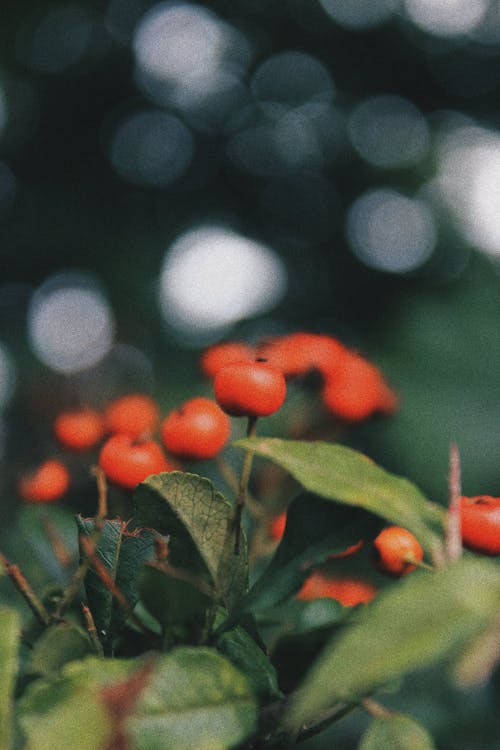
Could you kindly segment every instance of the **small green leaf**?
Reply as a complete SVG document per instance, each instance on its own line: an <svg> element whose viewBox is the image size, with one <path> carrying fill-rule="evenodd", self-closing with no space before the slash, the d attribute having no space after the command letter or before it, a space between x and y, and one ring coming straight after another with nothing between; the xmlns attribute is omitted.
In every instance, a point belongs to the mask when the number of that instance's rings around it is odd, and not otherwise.
<svg viewBox="0 0 500 750"><path fill-rule="evenodd" d="M58 671L68 662L82 658L92 652L91 644L86 634L78 627L70 623L60 623L47 628L36 641L31 654L31 672L43 675Z"/></svg>
<svg viewBox="0 0 500 750"><path fill-rule="evenodd" d="M243 627L239 626L223 633L218 637L215 644L217 649L223 654L246 675L255 694L262 702L279 698L282 694L278 686L276 671L266 655L249 634ZM221 610L215 624L216 626L225 619L225 613Z"/></svg>
<svg viewBox="0 0 500 750"><path fill-rule="evenodd" d="M272 438L260 439L240 439L234 445L267 458L285 469L306 489L328 499L363 508L395 524L403 526L414 534L430 553L440 547L445 515L444 509L426 499L414 484L403 478L390 474L359 452L344 446L316 441L311 442L291 441Z"/></svg>
<svg viewBox="0 0 500 750"><path fill-rule="evenodd" d="M234 554L233 508L215 488L210 481L197 475L174 471L151 476L137 487L134 497L137 524L155 529L163 535L169 535L169 560L174 566L183 568L196 576L205 574L215 589L216 594L228 608L246 592L248 569L246 544L242 544L239 556Z"/></svg>
<svg viewBox="0 0 500 750"><path fill-rule="evenodd" d="M298 591L304 581L314 566L324 561L329 555L341 552L361 539L366 526L367 517L363 512L356 509L340 507L311 494L304 494L295 499L288 509L285 533L269 565L248 593L237 606L238 614L245 611L260 612L276 605Z"/></svg>
<svg viewBox="0 0 500 750"><path fill-rule="evenodd" d="M410 717L399 714L390 714L390 715L374 719L362 739L359 750L405 750L436 750L432 739L423 727Z"/></svg>
<svg viewBox="0 0 500 750"><path fill-rule="evenodd" d="M490 561L468 558L442 570L431 572L416 572L391 586L361 612L355 622L343 630L341 635L328 644L310 671L290 707L284 723L295 731L304 722L313 719L322 710L339 701L356 701L388 681L402 676L407 672L430 664L445 657L451 657L496 617L500 606L500 568Z"/></svg>
<svg viewBox="0 0 500 750"><path fill-rule="evenodd" d="M235 747L252 733L256 723L256 705L247 680L231 663L212 649L182 647L160 657L146 686L139 697L132 716L125 725L132 742L131 747L135 750L190 750L197 747L209 750L228 750Z"/></svg>
<svg viewBox="0 0 500 750"><path fill-rule="evenodd" d="M120 520L106 520L99 535L96 547L96 554L106 570L133 609L138 600L137 578L144 561L153 556L155 533L149 529L145 529L131 533L127 529L127 524ZM104 640L113 638L123 626L129 614L118 602L111 592L94 570L90 568L85 578L85 587L89 605L98 631ZM91 538L95 530L95 521L77 516L76 520L80 534Z"/></svg>
<svg viewBox="0 0 500 750"><path fill-rule="evenodd" d="M12 725L12 704L15 680L18 667L18 647L20 628L19 616L15 611L7 609L0 609L0 750L10 750L13 738Z"/></svg>

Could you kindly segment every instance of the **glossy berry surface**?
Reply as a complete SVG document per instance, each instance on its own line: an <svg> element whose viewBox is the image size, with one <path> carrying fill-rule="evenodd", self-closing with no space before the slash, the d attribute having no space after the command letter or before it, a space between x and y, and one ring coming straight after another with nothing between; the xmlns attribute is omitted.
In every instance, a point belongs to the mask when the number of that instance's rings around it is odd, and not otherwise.
<svg viewBox="0 0 500 750"><path fill-rule="evenodd" d="M215 456L223 448L229 437L231 428L229 418L214 400L202 397L197 397L186 402L179 408L167 415L160 428L161 436L164 445L171 454L187 459L209 459Z"/></svg>
<svg viewBox="0 0 500 750"><path fill-rule="evenodd" d="M78 410L63 412L56 417L54 424L54 432L57 439L62 446L71 450L82 451L93 448L101 439L104 433L104 424L102 416L95 410L85 408Z"/></svg>
<svg viewBox="0 0 500 750"><path fill-rule="evenodd" d="M172 470L176 467L168 462L160 446L152 440L137 440L128 435L118 434L110 437L102 447L99 456L99 464L109 481L125 489L132 490L149 475Z"/></svg>
<svg viewBox="0 0 500 750"><path fill-rule="evenodd" d="M70 478L69 471L63 463L56 459L48 459L32 472L21 478L17 488L20 496L24 501L34 503L49 503L57 500L65 494L70 484Z"/></svg>
<svg viewBox="0 0 500 750"><path fill-rule="evenodd" d="M159 412L158 407L154 400L146 394L135 393L123 396L110 402L105 411L104 416L106 432L126 434L136 438L149 437L156 431L159 421Z"/></svg>
<svg viewBox="0 0 500 750"><path fill-rule="evenodd" d="M224 411L232 416L241 416L256 417L267 416L277 411L282 405L286 396L286 384L284 376L281 371L265 362L247 362L233 364L220 369L214 379L214 389L215 397L219 405Z"/></svg>
<svg viewBox="0 0 500 750"><path fill-rule="evenodd" d="M414 570L416 566L412 561L421 561L424 555L422 547L416 538L406 529L396 526L384 528L373 542L374 561L377 568L385 574L398 577L407 574Z"/></svg>
<svg viewBox="0 0 500 750"><path fill-rule="evenodd" d="M476 552L493 556L500 555L500 498L485 495L470 497L462 497L460 503L462 535L463 545Z"/></svg>
<svg viewBox="0 0 500 750"><path fill-rule="evenodd" d="M297 594L297 598L301 600L311 600L321 598L332 598L339 602L344 606L355 606L359 604L365 604L371 601L375 596L377 592L377 588L370 581L348 576L344 576L336 578L329 577L320 572L314 572L304 583L301 589Z"/></svg>
<svg viewBox="0 0 500 750"><path fill-rule="evenodd" d="M200 366L203 373L208 378L213 379L219 370L223 367L243 361L254 361L256 356L254 347L243 342L223 342L212 346L205 350L200 360Z"/></svg>

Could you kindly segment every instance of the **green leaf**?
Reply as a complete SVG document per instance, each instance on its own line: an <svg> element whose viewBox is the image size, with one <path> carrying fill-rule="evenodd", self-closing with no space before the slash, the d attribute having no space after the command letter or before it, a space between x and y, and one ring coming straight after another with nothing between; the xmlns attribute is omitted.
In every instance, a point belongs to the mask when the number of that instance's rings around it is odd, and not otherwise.
<svg viewBox="0 0 500 750"><path fill-rule="evenodd" d="M285 533L269 565L248 593L237 606L237 614L245 611L260 612L276 605L298 591L304 581L314 567L325 560L329 555L341 552L362 539L367 519L365 514L355 509L338 506L311 494L304 494L295 499L288 509Z"/></svg>
<svg viewBox="0 0 500 750"><path fill-rule="evenodd" d="M15 680L18 667L18 645L20 629L19 617L16 611L1 608L0 613L0 750L10 750L13 738L12 725L12 704Z"/></svg>
<svg viewBox="0 0 500 750"><path fill-rule="evenodd" d="M432 552L440 547L445 515L444 509L425 498L415 485L403 478L391 474L375 464L363 454L344 446L316 441L312 442L290 441L272 438L259 439L241 439L233 444L267 458L285 469L305 488L325 498L363 508L393 523L404 527L416 536L427 551Z"/></svg>
<svg viewBox="0 0 500 750"><path fill-rule="evenodd" d="M234 554L233 508L215 488L210 481L197 475L174 471L151 476L139 485L134 495L135 520L138 525L154 528L163 535L169 535L169 560L174 566L183 568L196 576L205 575L214 587L216 595L228 608L245 593L247 586L248 566L245 542L238 556Z"/></svg>
<svg viewBox="0 0 500 750"><path fill-rule="evenodd" d="M445 569L432 572L416 572L392 585L360 613L356 621L344 629L340 637L329 643L306 677L285 718L285 723L295 731L305 721L310 721L322 710L339 701L356 701L388 681L402 676L407 672L430 664L445 657L451 657L497 616L500 605L500 568L490 561L467 558Z"/></svg>
<svg viewBox="0 0 500 750"><path fill-rule="evenodd" d="M223 654L246 675L255 694L262 702L283 697L278 685L276 671L274 667L267 656L243 627L239 626L223 633L218 637L215 644L217 649ZM221 610L215 624L216 626L225 619L225 613Z"/></svg>
<svg viewBox="0 0 500 750"><path fill-rule="evenodd" d="M410 717L399 714L391 714L383 717L378 717L373 720L362 739L359 750L406 750L436 750L432 739L423 727Z"/></svg>
<svg viewBox="0 0 500 750"><path fill-rule="evenodd" d="M36 641L31 654L30 671L41 675L59 671L68 662L82 658L92 652L92 647L86 634L82 629L71 623L60 623L47 628Z"/></svg>
<svg viewBox="0 0 500 750"><path fill-rule="evenodd" d="M133 609L138 600L137 578L144 561L153 556L155 533L147 528L132 533L127 530L127 524L120 520L105 520L96 545L96 554L106 570ZM91 567L85 577L85 587L89 605L98 631L104 640L112 639L122 628L129 614L118 602L111 592ZM95 531L95 521L77 516L76 520L80 534L91 538Z"/></svg>
<svg viewBox="0 0 500 750"><path fill-rule="evenodd" d="M139 592L142 603L163 627L167 641L197 642L204 632L210 612L213 607L213 600L197 588L191 582L170 576L160 569L149 566L145 566L139 578Z"/></svg>
<svg viewBox="0 0 500 750"><path fill-rule="evenodd" d="M71 662L64 667L61 673L36 680L29 685L18 706L21 727L27 738L29 750L53 750L57 748L71 748L71 750L104 750L110 741L114 730L111 718L100 693L103 687L126 679L135 666L134 661L108 660L89 657L83 660Z"/></svg>
<svg viewBox="0 0 500 750"><path fill-rule="evenodd" d="M224 750L235 747L252 733L256 723L256 706L250 687L246 679L231 663L211 649L182 647L159 658L148 683L140 695L133 714L126 724L127 733L131 736L133 750L189 750L196 748L204 748L212 750Z"/></svg>

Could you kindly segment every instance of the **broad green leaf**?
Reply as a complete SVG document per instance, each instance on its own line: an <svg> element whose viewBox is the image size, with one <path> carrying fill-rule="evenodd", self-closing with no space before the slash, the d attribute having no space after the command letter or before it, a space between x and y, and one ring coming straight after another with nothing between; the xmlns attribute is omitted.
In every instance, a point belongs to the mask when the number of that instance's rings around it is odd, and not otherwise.
<svg viewBox="0 0 500 750"><path fill-rule="evenodd" d="M145 566L139 577L138 587L141 600L145 607L163 627L166 641L174 643L178 641L196 643L200 640L206 627L210 611L213 607L213 600L194 586L191 582L170 576L160 569L149 566Z"/></svg>
<svg viewBox="0 0 500 750"><path fill-rule="evenodd" d="M36 641L31 654L31 672L43 675L58 671L68 662L79 659L92 653L92 648L86 633L80 628L70 623L60 623L47 628Z"/></svg>
<svg viewBox="0 0 500 750"><path fill-rule="evenodd" d="M133 750L190 750L197 747L206 750L224 750L235 747L252 733L256 723L256 710L255 701L246 678L226 659L211 649L182 647L160 656L148 683L139 697L132 716L126 724Z"/></svg>
<svg viewBox="0 0 500 750"><path fill-rule="evenodd" d="M245 611L260 612L276 605L298 591L304 581L314 567L325 560L331 554L337 554L360 540L366 527L367 515L356 509L340 507L312 494L304 494L295 499L288 509L285 533L269 565L248 593L237 606L238 614Z"/></svg>
<svg viewBox="0 0 500 750"><path fill-rule="evenodd" d="M58 748L67 748L73 750L105 750L113 735L114 725L99 691L106 686L125 680L135 666L134 661L108 660L89 657L81 661L71 662L64 667L61 673L36 680L29 685L18 706L21 727L27 738L27 745L30 750L54 750Z"/></svg>
<svg viewBox="0 0 500 750"><path fill-rule="evenodd" d="M244 539L239 556L234 554L233 508L215 488L209 480L193 474L174 471L151 476L139 485L134 495L135 522L141 526L153 528L164 535L169 535L169 560L174 566L182 568L197 576L206 574L222 603L229 607L246 592L248 569L246 546Z"/></svg>
<svg viewBox="0 0 500 750"><path fill-rule="evenodd" d="M255 694L262 702L282 697L281 691L279 690L275 668L261 648L243 627L239 626L223 633L218 637L215 644L217 649L223 654L246 675ZM215 622L216 627L225 618L225 614L222 610Z"/></svg>
<svg viewBox="0 0 500 750"><path fill-rule="evenodd" d="M434 750L435 746L432 739L423 727L410 717L399 714L390 714L390 715L374 719L362 739L359 750L405 750Z"/></svg>
<svg viewBox="0 0 500 750"><path fill-rule="evenodd" d="M106 520L99 535L96 547L97 558L101 561L105 569L133 609L138 600L137 578L144 561L153 556L155 533L147 528L132 533L127 530L127 524L120 520ZM112 639L124 625L129 613L118 603L117 599L95 571L91 567L84 580L88 601L97 629L103 640ZM95 530L95 521L77 516L76 520L80 534L91 538Z"/></svg>
<svg viewBox="0 0 500 750"><path fill-rule="evenodd" d="M269 459L288 471L306 489L326 498L363 508L395 524L405 527L415 535L427 551L432 552L439 548L445 514L444 509L425 498L415 485L403 478L391 474L375 464L363 454L344 446L316 441L311 442L291 441L272 438L258 439L239 439L234 445Z"/></svg>
<svg viewBox="0 0 500 750"><path fill-rule="evenodd" d="M356 621L345 628L340 636L329 643L306 677L285 718L285 723L295 731L305 721L311 720L322 710L339 701L356 701L388 681L441 659L453 657L463 646L485 628L498 614L500 607L500 568L491 561L465 558L448 568L431 572L415 572L387 589L360 613Z"/></svg>
<svg viewBox="0 0 500 750"><path fill-rule="evenodd" d="M20 630L20 624L17 612L7 609L0 609L0 750L10 750L13 738L12 725L12 704L15 680L18 666L18 645Z"/></svg>

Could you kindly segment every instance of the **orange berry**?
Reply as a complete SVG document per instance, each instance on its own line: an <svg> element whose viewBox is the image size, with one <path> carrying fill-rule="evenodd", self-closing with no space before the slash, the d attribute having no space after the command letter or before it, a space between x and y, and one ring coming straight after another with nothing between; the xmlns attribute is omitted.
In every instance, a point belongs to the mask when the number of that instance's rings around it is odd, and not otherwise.
<svg viewBox="0 0 500 750"><path fill-rule="evenodd" d="M268 528L268 533L270 538L276 542L280 541L283 537L286 525L287 517L286 510L273 518L270 522Z"/></svg>
<svg viewBox="0 0 500 750"><path fill-rule="evenodd" d="M267 416L278 410L282 405L286 396L286 382L281 371L265 362L255 361L253 362L241 362L221 368L217 373L214 380L214 389L215 397L220 407L228 414L232 416L243 416L254 417Z"/></svg>
<svg viewBox="0 0 500 750"><path fill-rule="evenodd" d="M286 377L297 377L302 376L315 368L323 373L334 371L346 348L336 339L327 335L310 333L296 332L283 337L279 337L265 341L257 348L257 357L267 360L268 363L281 370Z"/></svg>
<svg viewBox="0 0 500 750"><path fill-rule="evenodd" d="M297 594L297 598L301 600L312 600L320 598L331 598L336 600L344 606L355 606L362 603L365 604L371 601L375 596L377 592L376 588L371 582L357 578L346 576L335 578L328 577L320 572L314 572L304 583L301 589Z"/></svg>
<svg viewBox="0 0 500 750"><path fill-rule="evenodd" d="M376 567L382 572L392 576L400 576L408 574L416 568L415 562L419 562L423 559L424 553L420 544L413 534L403 528L396 526L384 528L373 542L374 560Z"/></svg>
<svg viewBox="0 0 500 750"><path fill-rule="evenodd" d="M228 365L244 361L254 361L256 356L254 347L244 342L223 342L210 347L203 352L200 361L201 370L206 377L212 379L214 378L219 369Z"/></svg>
<svg viewBox="0 0 500 750"><path fill-rule="evenodd" d="M397 408L397 398L384 379L379 369L354 352L346 352L334 370L328 374L322 392L322 397L327 409L340 418L349 421L360 421L371 416L376 412L391 413Z"/></svg>
<svg viewBox="0 0 500 750"><path fill-rule="evenodd" d="M111 482L125 489L131 490L150 475L179 468L168 462L160 446L152 440L137 440L127 434L116 434L107 439L101 450L99 456L99 464Z"/></svg>
<svg viewBox="0 0 500 750"><path fill-rule="evenodd" d="M32 472L21 478L18 485L18 491L20 496L24 501L34 503L49 503L57 500L65 494L70 484L70 476L67 468L63 463L56 459L48 459Z"/></svg>
<svg viewBox="0 0 500 750"><path fill-rule="evenodd" d="M123 396L110 402L105 411L104 417L106 430L111 433L127 434L132 437L140 438L151 436L158 427L159 419L159 410L157 405L151 397L145 394L136 393Z"/></svg>
<svg viewBox="0 0 500 750"><path fill-rule="evenodd" d="M485 495L470 497L462 497L460 507L461 517L462 539L464 545L473 551L492 556L500 555L500 498Z"/></svg>
<svg viewBox="0 0 500 750"><path fill-rule="evenodd" d="M187 459L195 460L209 459L218 454L229 438L231 427L229 418L213 400L202 397L197 397L189 400L176 410L167 415L161 426L161 435L163 443L168 451L172 454Z"/></svg>
<svg viewBox="0 0 500 750"><path fill-rule="evenodd" d="M364 543L363 540L359 540L358 542L350 546L344 550L340 552L329 555L329 559L340 559L351 556L361 549Z"/></svg>
<svg viewBox="0 0 500 750"><path fill-rule="evenodd" d="M54 423L54 432L59 442L65 447L71 450L82 451L92 448L99 442L104 433L104 425L102 416L96 411L88 408L84 408L76 410L65 412L58 415Z"/></svg>

